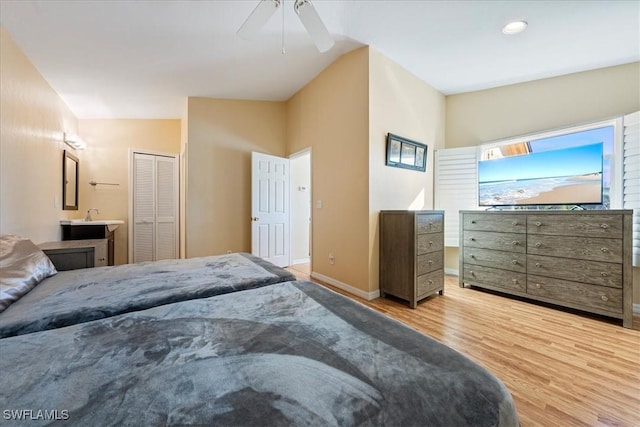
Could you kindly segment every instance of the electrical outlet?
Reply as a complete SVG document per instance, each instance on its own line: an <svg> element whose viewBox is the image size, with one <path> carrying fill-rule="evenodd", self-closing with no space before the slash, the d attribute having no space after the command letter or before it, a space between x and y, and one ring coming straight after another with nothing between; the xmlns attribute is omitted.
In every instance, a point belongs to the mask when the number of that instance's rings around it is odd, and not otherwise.
<svg viewBox="0 0 640 427"><path fill-rule="evenodd" d="M335 258L333 254L331 253L329 253L329 263L332 265L336 264L335 263Z"/></svg>

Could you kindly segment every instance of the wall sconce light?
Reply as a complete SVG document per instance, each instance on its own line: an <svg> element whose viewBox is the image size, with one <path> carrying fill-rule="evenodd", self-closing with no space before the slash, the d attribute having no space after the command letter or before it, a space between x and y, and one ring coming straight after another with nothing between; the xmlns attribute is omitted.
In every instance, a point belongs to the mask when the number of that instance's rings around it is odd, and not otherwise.
<svg viewBox="0 0 640 427"><path fill-rule="evenodd" d="M66 133L66 131L63 135L64 142L72 148L76 150L82 150L86 148L86 144L78 135L74 134Z"/></svg>

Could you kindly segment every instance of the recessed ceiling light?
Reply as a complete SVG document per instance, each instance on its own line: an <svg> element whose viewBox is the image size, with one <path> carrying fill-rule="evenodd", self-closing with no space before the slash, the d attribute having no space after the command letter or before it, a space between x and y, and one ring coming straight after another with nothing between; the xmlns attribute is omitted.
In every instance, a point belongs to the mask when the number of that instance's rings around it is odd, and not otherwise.
<svg viewBox="0 0 640 427"><path fill-rule="evenodd" d="M517 34L522 32L527 28L528 24L527 22L523 20L518 20L520 21L514 21L507 24L503 27L502 32L507 35L512 35Z"/></svg>

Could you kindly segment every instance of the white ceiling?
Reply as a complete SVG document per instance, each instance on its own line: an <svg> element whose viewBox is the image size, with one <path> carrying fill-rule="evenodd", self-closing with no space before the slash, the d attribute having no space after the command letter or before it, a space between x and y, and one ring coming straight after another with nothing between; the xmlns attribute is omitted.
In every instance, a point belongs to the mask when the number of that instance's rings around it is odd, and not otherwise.
<svg viewBox="0 0 640 427"><path fill-rule="evenodd" d="M640 0L606 1L492 1L488 0L452 1L314 0L314 4L337 44L327 53L319 54L294 12L292 0L284 0L284 34L281 10L271 18L258 39L249 41L238 38L235 33L257 4L259 0L184 0L58 1L0 0L0 22L44 77L79 118L178 118L183 115L186 96L266 100L286 100L341 55L363 45L372 46L444 94L454 94L632 62L640 61ZM506 36L501 33L502 26L513 18L529 21L529 29L520 35ZM283 33L286 54L281 54Z"/></svg>

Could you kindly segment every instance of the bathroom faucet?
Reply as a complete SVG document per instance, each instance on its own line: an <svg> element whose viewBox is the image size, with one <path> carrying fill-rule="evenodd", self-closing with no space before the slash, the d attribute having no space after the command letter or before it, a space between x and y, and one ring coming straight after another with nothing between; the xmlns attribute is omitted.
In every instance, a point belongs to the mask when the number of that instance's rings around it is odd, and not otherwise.
<svg viewBox="0 0 640 427"><path fill-rule="evenodd" d="M84 220L87 221L92 221L91 212L91 211L95 211L97 214L101 214L100 213L99 209L95 208L92 208L88 210L86 216Z"/></svg>

